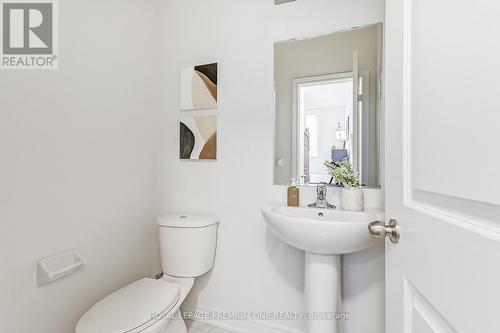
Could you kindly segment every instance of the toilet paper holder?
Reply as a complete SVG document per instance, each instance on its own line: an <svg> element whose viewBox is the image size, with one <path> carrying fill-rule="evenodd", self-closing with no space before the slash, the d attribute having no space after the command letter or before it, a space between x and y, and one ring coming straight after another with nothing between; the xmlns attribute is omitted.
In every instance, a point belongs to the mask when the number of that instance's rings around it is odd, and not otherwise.
<svg viewBox="0 0 500 333"><path fill-rule="evenodd" d="M86 260L77 250L73 249L39 259L37 263L37 285L40 286L46 285L73 273L86 264Z"/></svg>

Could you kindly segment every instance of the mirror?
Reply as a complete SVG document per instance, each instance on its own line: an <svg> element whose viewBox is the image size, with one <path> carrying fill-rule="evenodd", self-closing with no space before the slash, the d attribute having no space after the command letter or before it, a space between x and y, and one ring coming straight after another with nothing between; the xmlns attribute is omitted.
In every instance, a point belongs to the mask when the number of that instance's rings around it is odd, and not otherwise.
<svg viewBox="0 0 500 333"><path fill-rule="evenodd" d="M274 184L289 184L291 179L298 179L301 184L333 183L324 162L339 162L347 158L354 170L359 173L362 185L368 187L380 187L380 145L382 49L382 23L370 26L361 27L328 35L308 39L296 40L274 43L275 120L275 147Z"/></svg>

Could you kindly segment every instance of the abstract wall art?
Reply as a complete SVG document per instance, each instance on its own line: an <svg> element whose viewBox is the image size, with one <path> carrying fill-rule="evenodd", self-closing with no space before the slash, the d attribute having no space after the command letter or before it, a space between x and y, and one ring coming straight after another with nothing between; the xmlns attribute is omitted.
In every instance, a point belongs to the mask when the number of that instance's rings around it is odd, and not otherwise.
<svg viewBox="0 0 500 333"><path fill-rule="evenodd" d="M217 160L217 116L194 116L190 117L181 118L180 123L180 159L201 160Z"/></svg>
<svg viewBox="0 0 500 333"><path fill-rule="evenodd" d="M218 74L217 63L211 63L213 64L200 65L181 69L180 82L180 106L181 110L189 110L210 109L217 108L217 101L218 95L217 86Z"/></svg>

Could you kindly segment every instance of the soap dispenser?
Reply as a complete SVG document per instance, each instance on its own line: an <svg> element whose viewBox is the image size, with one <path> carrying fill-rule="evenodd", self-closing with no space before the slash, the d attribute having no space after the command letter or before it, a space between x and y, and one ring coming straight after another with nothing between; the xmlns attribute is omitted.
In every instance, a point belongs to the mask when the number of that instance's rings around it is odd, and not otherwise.
<svg viewBox="0 0 500 333"><path fill-rule="evenodd" d="M288 206L297 207L299 206L299 188L296 186L297 184L295 177L290 179L291 185L288 187L287 192L287 204Z"/></svg>

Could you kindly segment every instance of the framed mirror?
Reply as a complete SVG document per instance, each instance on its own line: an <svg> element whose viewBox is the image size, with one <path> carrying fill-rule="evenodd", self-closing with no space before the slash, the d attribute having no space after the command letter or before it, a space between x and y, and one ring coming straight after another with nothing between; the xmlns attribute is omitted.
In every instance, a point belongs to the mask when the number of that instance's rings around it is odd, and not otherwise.
<svg viewBox="0 0 500 333"><path fill-rule="evenodd" d="M335 163L345 160L349 161L355 171L359 173L362 185L368 187L380 187L380 145L382 104L381 95L382 51L383 41L382 23L381 23L313 38L274 43L275 121L275 141L274 184L289 184L291 179L296 179L300 184L335 183L329 174L325 163Z"/></svg>

